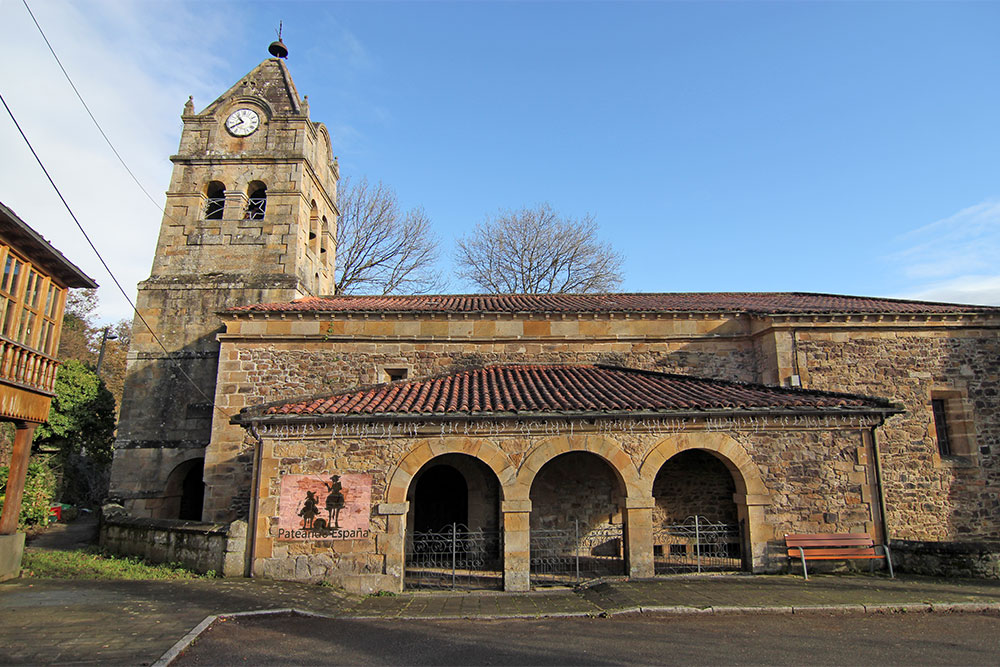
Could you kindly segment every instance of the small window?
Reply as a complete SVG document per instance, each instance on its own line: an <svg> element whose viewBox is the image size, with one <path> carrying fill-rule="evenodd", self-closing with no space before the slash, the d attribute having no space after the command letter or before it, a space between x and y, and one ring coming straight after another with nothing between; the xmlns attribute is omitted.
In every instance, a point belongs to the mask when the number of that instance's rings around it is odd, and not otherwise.
<svg viewBox="0 0 1000 667"><path fill-rule="evenodd" d="M946 404L944 399L932 399L932 407L939 453L942 456L951 456L952 450L948 429Z"/></svg>
<svg viewBox="0 0 1000 667"><path fill-rule="evenodd" d="M257 220L264 219L267 203L267 190L265 184L255 181L250 184L248 191L248 201L246 215L246 219Z"/></svg>
<svg viewBox="0 0 1000 667"><path fill-rule="evenodd" d="M939 461L960 464L974 463L978 458L976 428L973 403L969 400L964 390L948 389L933 389L930 394L933 435L936 442Z"/></svg>
<svg viewBox="0 0 1000 667"><path fill-rule="evenodd" d="M225 206L225 185L217 181L212 181L208 186L206 193L206 200L205 219L210 220L222 220Z"/></svg>
<svg viewBox="0 0 1000 667"><path fill-rule="evenodd" d="M408 369L404 367L400 368L383 368L384 377L383 381L390 382L405 380L408 376Z"/></svg>

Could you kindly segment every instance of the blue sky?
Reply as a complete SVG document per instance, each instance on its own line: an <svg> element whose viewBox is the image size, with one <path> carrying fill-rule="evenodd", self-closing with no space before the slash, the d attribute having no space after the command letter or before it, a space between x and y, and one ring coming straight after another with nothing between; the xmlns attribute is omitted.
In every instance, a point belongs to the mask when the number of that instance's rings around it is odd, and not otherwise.
<svg viewBox="0 0 1000 667"><path fill-rule="evenodd" d="M180 129L179 113L189 93L200 110L265 57L279 19L290 51L288 63L300 93L309 96L312 118L328 124L343 174L383 180L396 189L404 206L424 206L441 240L445 275L454 239L496 210L544 202L570 216L594 215L606 239L625 254L625 291L799 290L1000 303L1000 23L999 3L387 3L253 3L29 2L71 74L146 189L161 203ZM11 26L19 67L0 72L0 89L71 193L70 199L129 288L148 274L160 216L109 154L53 63L20 1L0 4L0 24ZM0 118L0 146L9 157L0 168L0 197L105 285L111 285L60 212L7 119ZM125 317L124 302L102 287L106 318ZM117 192L121 202L109 211L107 192Z"/></svg>

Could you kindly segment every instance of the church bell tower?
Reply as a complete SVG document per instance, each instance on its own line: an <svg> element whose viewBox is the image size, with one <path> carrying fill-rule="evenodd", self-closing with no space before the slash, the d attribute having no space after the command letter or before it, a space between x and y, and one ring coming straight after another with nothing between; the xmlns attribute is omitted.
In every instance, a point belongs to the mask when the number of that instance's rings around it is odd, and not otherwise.
<svg viewBox="0 0 1000 667"><path fill-rule="evenodd" d="M307 98L300 98L284 61L287 51L280 41L272 44L271 55L202 111L196 113L191 99L185 104L179 151L170 158L174 165L150 277L139 285L137 308L143 319L135 318L112 471L111 492L136 517L202 519L203 461L212 430L214 398L219 356L220 311L249 303L284 301L333 293L338 171L325 125L310 121Z"/></svg>

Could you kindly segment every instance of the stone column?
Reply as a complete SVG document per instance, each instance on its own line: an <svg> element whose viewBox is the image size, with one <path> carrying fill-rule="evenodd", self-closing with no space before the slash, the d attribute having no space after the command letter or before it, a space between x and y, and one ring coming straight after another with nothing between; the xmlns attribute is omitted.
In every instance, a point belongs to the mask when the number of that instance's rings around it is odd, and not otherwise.
<svg viewBox="0 0 1000 667"><path fill-rule="evenodd" d="M654 577L653 542L653 531L652 512L655 500L651 497L625 498L624 536L627 544L626 563L626 570L629 577L637 579Z"/></svg>
<svg viewBox="0 0 1000 667"><path fill-rule="evenodd" d="M733 498L737 505L739 519L745 524L747 533L744 546L751 571L756 573L765 571L767 554L767 543L772 537L772 532L764 522L764 507L770 504L770 496L766 494L749 494L735 493Z"/></svg>
<svg viewBox="0 0 1000 667"><path fill-rule="evenodd" d="M501 507L503 518L504 540L504 590L510 592L522 592L530 590L530 520L531 502L528 498L519 500L506 500L502 502Z"/></svg>
<svg viewBox="0 0 1000 667"><path fill-rule="evenodd" d="M399 503L382 503L377 506L377 513L386 517L386 533L376 537L376 547L378 552L382 554L385 560L385 574L393 578L397 583L397 591L402 592L404 583L406 522L407 513L409 508L409 501Z"/></svg>

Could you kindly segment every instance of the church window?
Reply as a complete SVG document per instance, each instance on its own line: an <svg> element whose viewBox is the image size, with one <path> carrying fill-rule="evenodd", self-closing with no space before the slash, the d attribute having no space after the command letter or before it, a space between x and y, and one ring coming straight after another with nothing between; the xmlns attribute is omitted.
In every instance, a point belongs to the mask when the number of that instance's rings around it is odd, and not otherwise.
<svg viewBox="0 0 1000 667"><path fill-rule="evenodd" d="M312 201L311 205L307 247L312 250L314 254L318 253L319 222L318 209L316 202Z"/></svg>
<svg viewBox="0 0 1000 667"><path fill-rule="evenodd" d="M948 431L947 418L944 399L932 399L932 409L935 425L939 453L943 456L951 456L951 448Z"/></svg>
<svg viewBox="0 0 1000 667"><path fill-rule="evenodd" d="M328 262L327 245L327 240L329 233L329 228L326 216L323 216L321 221L320 238L320 253L321 259L324 264Z"/></svg>
<svg viewBox="0 0 1000 667"><path fill-rule="evenodd" d="M972 463L977 457L977 451L975 422L972 416L972 406L964 391L951 389L936 389L931 392L931 411L933 423L933 430L937 447L937 452L942 460L960 463Z"/></svg>
<svg viewBox="0 0 1000 667"><path fill-rule="evenodd" d="M404 380L408 377L408 367L384 367L382 371L382 382L392 382Z"/></svg>
<svg viewBox="0 0 1000 667"><path fill-rule="evenodd" d="M206 193L206 197L205 220L222 220L225 204L225 185L217 181L213 181L209 183Z"/></svg>
<svg viewBox="0 0 1000 667"><path fill-rule="evenodd" d="M256 220L264 220L267 202L267 190L265 185L258 181L253 181L248 188L248 200L246 216L247 219Z"/></svg>

